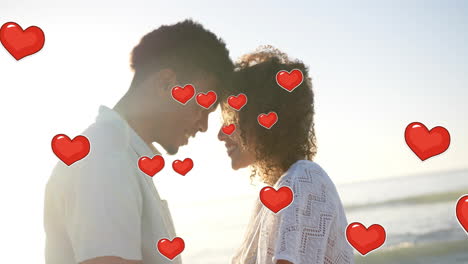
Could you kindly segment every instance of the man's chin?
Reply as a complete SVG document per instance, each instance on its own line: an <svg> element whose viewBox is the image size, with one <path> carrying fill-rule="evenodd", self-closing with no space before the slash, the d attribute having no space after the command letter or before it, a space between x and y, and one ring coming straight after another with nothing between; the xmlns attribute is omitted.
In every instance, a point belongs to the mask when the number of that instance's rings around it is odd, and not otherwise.
<svg viewBox="0 0 468 264"><path fill-rule="evenodd" d="M167 154L171 155L174 155L178 153L179 147L180 146L163 146L163 147L167 153Z"/></svg>
<svg viewBox="0 0 468 264"><path fill-rule="evenodd" d="M178 153L179 147L175 147L173 148L169 148L167 151L168 154L170 155L174 155Z"/></svg>

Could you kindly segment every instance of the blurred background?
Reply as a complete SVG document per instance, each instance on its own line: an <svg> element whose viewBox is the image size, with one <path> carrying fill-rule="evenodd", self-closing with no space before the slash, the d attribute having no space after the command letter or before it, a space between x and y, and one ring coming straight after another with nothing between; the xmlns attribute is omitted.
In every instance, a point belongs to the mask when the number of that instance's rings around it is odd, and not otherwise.
<svg viewBox="0 0 468 264"><path fill-rule="evenodd" d="M456 200L468 191L468 30L468 2L463 0L435 1L431 0L393 1L190 1L62 1L0 0L0 24L13 21L25 28L34 25L41 27L46 37L45 47L38 53L17 61L4 49L0 47L0 111L3 120L1 161L3 176L0 181L0 240L1 256L4 263L44 263L43 199L46 182L57 160L50 147L51 138L60 132L75 137L94 121L99 105L113 106L129 87L132 76L129 66L129 53L142 36L161 25L192 18L224 39L234 59L262 44L270 44L301 60L310 67L316 99L316 127L319 152L315 160L323 167L337 186L350 223L357 221L367 226L378 223L387 230L387 239L384 246L362 258L356 250L356 263L468 263L468 237L455 218ZM224 145L215 138L221 125L219 109L210 118L208 132L197 136L175 156L166 156L166 163L191 156L196 166L185 178L167 168L153 178L161 196L168 200L178 235L187 242L182 257L186 264L227 263L240 243L255 199L262 184L250 183L248 170L232 171ZM428 128L443 126L451 132L451 145L446 152L423 162L409 149L404 140L404 128L413 121L423 122Z"/></svg>

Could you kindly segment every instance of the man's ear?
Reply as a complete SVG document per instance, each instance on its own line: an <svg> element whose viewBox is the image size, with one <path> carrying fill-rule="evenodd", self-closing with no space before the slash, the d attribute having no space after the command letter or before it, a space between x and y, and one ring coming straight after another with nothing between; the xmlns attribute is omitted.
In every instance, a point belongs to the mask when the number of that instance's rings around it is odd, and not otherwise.
<svg viewBox="0 0 468 264"><path fill-rule="evenodd" d="M165 68L161 70L156 72L153 77L153 85L157 88L158 92L165 93L170 92L173 87L177 85L177 77L175 71L169 68Z"/></svg>

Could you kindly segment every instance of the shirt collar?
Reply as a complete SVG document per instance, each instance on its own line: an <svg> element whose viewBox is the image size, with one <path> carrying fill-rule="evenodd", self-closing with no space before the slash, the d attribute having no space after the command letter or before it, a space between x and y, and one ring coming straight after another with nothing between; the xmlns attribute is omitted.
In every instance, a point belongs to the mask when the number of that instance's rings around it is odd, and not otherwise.
<svg viewBox="0 0 468 264"><path fill-rule="evenodd" d="M140 156L147 156L151 158L155 155L159 153L152 150L137 133L128 123L125 119L121 117L119 113L112 109L106 106L102 105L99 108L99 114L96 121L113 121L117 123L121 127L125 133L125 137L127 141L135 152Z"/></svg>
<svg viewBox="0 0 468 264"><path fill-rule="evenodd" d="M128 123L125 119L120 116L116 111L105 106L101 105L99 109L99 114L95 122L102 121L107 122L111 122L124 132L124 139L127 146L129 145L130 149L136 153L138 157L146 156L150 158L160 153L152 150ZM162 201L151 177L144 177L145 180L149 185L152 190L153 194L157 201Z"/></svg>

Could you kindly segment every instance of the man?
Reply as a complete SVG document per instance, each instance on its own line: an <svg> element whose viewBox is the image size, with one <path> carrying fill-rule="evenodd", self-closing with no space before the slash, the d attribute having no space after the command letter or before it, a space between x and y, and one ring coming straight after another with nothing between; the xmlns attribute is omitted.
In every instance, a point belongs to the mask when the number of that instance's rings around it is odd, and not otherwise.
<svg viewBox="0 0 468 264"><path fill-rule="evenodd" d="M198 94L213 90L220 95L225 82L233 70L233 64L223 41L197 23L187 20L170 26L163 26L144 36L132 52L131 66L134 71L134 77L128 91L112 109L101 106L95 123L81 134L89 139L91 147L90 152L85 158L69 166L61 162L55 167L46 187L44 224L46 233L46 264L90 264L181 263L180 256L171 261L160 254L156 246L159 239L166 238L172 240L176 235L166 201L161 200L151 178L138 169L138 159L143 156L151 157L160 153L153 147L152 142L157 142L170 154L175 154L180 146L187 144L189 137L207 130L208 114L216 109L216 103L207 109L197 104L194 97L184 105L172 98L172 87L192 84Z"/></svg>

